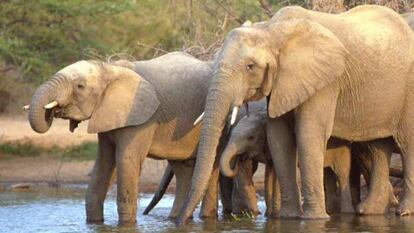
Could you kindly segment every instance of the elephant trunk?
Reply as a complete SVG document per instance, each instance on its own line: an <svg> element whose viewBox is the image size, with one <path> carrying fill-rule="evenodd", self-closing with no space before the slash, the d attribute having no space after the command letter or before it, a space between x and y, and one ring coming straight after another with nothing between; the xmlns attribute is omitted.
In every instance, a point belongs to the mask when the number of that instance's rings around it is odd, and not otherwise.
<svg viewBox="0 0 414 233"><path fill-rule="evenodd" d="M54 108L48 109L45 108L45 105L57 100L58 96L66 96L68 92L68 81L63 77L55 77L43 83L34 93L30 106L29 115L29 121L31 126L33 130L39 133L44 133L48 131L53 121L54 113Z"/></svg>
<svg viewBox="0 0 414 233"><path fill-rule="evenodd" d="M237 167L236 160L237 156L239 153L236 144L229 142L229 143L224 151L221 156L220 161L220 170L224 176L230 177L234 177L237 173ZM233 167L235 168L233 170L232 166Z"/></svg>
<svg viewBox="0 0 414 233"><path fill-rule="evenodd" d="M212 81L207 97L203 122L195 168L191 184L191 188L184 206L182 208L176 222L178 225L182 225L192 214L207 188L211 175L216 156L216 152L220 137L226 121L233 99L231 86L226 83L226 78L217 78L217 75Z"/></svg>

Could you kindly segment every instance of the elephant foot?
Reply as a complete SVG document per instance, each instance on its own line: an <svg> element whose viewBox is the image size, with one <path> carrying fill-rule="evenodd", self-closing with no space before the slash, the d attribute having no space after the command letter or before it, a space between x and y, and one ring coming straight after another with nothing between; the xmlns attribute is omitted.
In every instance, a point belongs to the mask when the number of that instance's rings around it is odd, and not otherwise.
<svg viewBox="0 0 414 233"><path fill-rule="evenodd" d="M399 216L410 216L413 212L414 214L414 203L411 201L407 201L409 200L404 199L399 205L396 210L396 214Z"/></svg>
<svg viewBox="0 0 414 233"><path fill-rule="evenodd" d="M121 226L132 226L136 224L137 220L136 221L136 216L126 215L119 215L118 225Z"/></svg>
<svg viewBox="0 0 414 233"><path fill-rule="evenodd" d="M285 202L283 201L281 202L280 209L277 215L272 215L278 217L276 218L286 219L299 218L302 214L302 210L300 202L295 202L291 200Z"/></svg>
<svg viewBox="0 0 414 233"><path fill-rule="evenodd" d="M103 224L104 220L103 218L93 218L87 217L86 221L88 225L89 224Z"/></svg>
<svg viewBox="0 0 414 233"><path fill-rule="evenodd" d="M361 215L374 215L385 214L388 212L389 208L388 198L384 199L385 198L372 198L368 197L365 201L361 202L356 208L356 213L360 214Z"/></svg>
<svg viewBox="0 0 414 233"><path fill-rule="evenodd" d="M168 217L170 219L176 219L178 215L178 211L177 213L170 213Z"/></svg>
<svg viewBox="0 0 414 233"><path fill-rule="evenodd" d="M341 209L341 213L346 214L354 214L355 212L354 207L353 209L352 205L350 206L346 205L348 206L342 206Z"/></svg>
<svg viewBox="0 0 414 233"><path fill-rule="evenodd" d="M219 216L217 216L217 211L213 211L209 213L200 213L199 216L201 219L215 219Z"/></svg>
<svg viewBox="0 0 414 233"><path fill-rule="evenodd" d="M86 222L88 223L95 224L99 224L104 222L103 214L102 212L98 214L95 212L96 213L91 212L93 213L88 212L86 215L87 215Z"/></svg>
<svg viewBox="0 0 414 233"><path fill-rule="evenodd" d="M300 210L294 209L285 208L281 208L281 209L278 216L276 216L283 219L298 218L302 215L302 214Z"/></svg>
<svg viewBox="0 0 414 233"><path fill-rule="evenodd" d="M312 220L325 219L330 219L330 216L327 214L325 209L319 208L321 209L305 209L303 213L300 217L302 219Z"/></svg>

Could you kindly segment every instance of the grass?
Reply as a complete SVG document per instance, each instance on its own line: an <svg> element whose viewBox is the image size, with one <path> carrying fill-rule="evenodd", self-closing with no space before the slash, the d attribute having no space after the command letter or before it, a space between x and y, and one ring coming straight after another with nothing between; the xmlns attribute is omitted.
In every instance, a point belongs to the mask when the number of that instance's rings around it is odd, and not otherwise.
<svg viewBox="0 0 414 233"><path fill-rule="evenodd" d="M86 142L76 146L72 146L64 148L57 147L47 148L40 147L27 142L23 143L4 143L0 144L0 154L4 154L6 158L21 157L28 157L45 156L56 157L62 160L70 160L82 161L95 160L98 148L97 143L91 142Z"/></svg>
<svg viewBox="0 0 414 233"><path fill-rule="evenodd" d="M231 220L236 222L241 221L253 221L255 218L255 216L251 211L245 210L240 214L234 214L232 213L230 214Z"/></svg>

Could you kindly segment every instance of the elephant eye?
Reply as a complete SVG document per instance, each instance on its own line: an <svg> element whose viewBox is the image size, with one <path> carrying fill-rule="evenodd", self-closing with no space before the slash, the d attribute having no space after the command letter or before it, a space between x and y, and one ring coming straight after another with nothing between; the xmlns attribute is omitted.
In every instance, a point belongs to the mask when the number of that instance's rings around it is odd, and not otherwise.
<svg viewBox="0 0 414 233"><path fill-rule="evenodd" d="M254 68L254 64L247 64L246 66L246 70L249 71L250 71Z"/></svg>
<svg viewBox="0 0 414 233"><path fill-rule="evenodd" d="M255 139L254 138L254 136L250 136L246 139L251 140Z"/></svg>
<svg viewBox="0 0 414 233"><path fill-rule="evenodd" d="M77 89L82 90L86 87L85 86L81 84L78 84L76 85Z"/></svg>

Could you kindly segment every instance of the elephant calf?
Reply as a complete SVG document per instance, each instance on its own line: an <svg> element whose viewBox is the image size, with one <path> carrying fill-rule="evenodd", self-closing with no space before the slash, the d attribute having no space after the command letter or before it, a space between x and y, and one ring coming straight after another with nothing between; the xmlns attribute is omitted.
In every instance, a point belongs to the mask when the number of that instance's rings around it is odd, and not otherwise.
<svg viewBox="0 0 414 233"><path fill-rule="evenodd" d="M328 143L327 148L327 152L324 161L324 178L326 197L326 207L329 214L340 212L345 213L353 213L356 205L359 213L363 214L382 213L388 209L389 203L395 204L396 200L392 192L392 185L380 174L388 170L388 164L386 160L382 159L388 157L379 151L374 149L382 146L387 148L389 142L371 142L352 145L353 152L352 156L359 160L364 159L364 161L358 163L363 170L364 177L369 180L372 174L372 180L367 200L359 204L359 197L352 198L350 183L351 159L351 144L335 138L331 138ZM257 212L257 208L255 196L251 195L254 190L252 179L253 172L242 169L237 169L236 163L236 171L230 167L237 157L244 157L238 162L244 164L249 160L257 160L265 163L271 166L272 161L267 148L266 135L266 126L267 111L244 117L240 120L232 131L230 135L229 141L221 157L220 164L220 168L223 174L229 176L234 176L235 182L240 179L238 187L239 195L243 197L253 197L253 199L243 198L248 211ZM265 191L267 208L266 214L273 215L277 215L280 207L280 200L279 187L276 178L272 188L267 187ZM275 176L274 171L270 172L266 170L266 178ZM246 173L251 174L250 178L246 179ZM273 195L267 192L273 188ZM339 192L340 200L338 200L337 194ZM386 198L374 198L383 196ZM273 196L273 200L267 198ZM366 148L371 146L369 150ZM267 180L264 184L268 184Z"/></svg>

